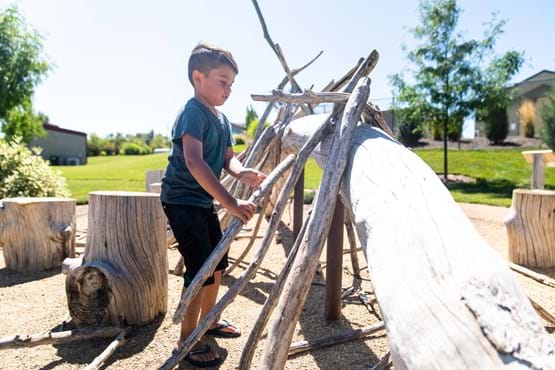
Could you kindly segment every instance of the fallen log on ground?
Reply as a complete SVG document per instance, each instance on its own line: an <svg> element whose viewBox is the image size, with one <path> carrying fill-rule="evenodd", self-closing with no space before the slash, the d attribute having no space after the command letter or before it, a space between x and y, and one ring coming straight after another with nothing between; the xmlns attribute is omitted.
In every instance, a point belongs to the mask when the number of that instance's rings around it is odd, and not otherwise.
<svg viewBox="0 0 555 370"><path fill-rule="evenodd" d="M369 266L369 272L387 329L393 362L395 369L452 368L490 369L497 368L550 368L555 362L555 348L533 308L504 261L485 243L433 171L415 154L378 129L364 124L357 127L342 187L342 197L352 217ZM282 144L294 153L325 117L311 116L292 122ZM321 166L326 163L330 142L330 137L312 154Z"/></svg>
<svg viewBox="0 0 555 370"><path fill-rule="evenodd" d="M53 332L25 335L17 335L0 338L0 349L16 348L23 347L32 347L47 344L56 344L99 337L114 337L123 330L118 327L91 327L89 328L83 328L58 332Z"/></svg>
<svg viewBox="0 0 555 370"><path fill-rule="evenodd" d="M509 263L509 266L512 270L517 272L542 284L550 287L555 288L555 280L545 275L536 272L519 265L513 263Z"/></svg>
<svg viewBox="0 0 555 370"><path fill-rule="evenodd" d="M327 347L338 344L344 343L355 340L360 339L375 333L385 328L384 323L380 321L380 322L358 329L354 329L342 332L337 334L322 338L318 338L310 341L300 341L291 344L288 351L288 356L313 350Z"/></svg>

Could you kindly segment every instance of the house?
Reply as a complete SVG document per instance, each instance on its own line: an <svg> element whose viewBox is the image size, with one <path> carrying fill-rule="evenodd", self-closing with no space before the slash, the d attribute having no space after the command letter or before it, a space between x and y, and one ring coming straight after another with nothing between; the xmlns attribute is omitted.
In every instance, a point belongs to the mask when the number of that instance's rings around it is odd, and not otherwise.
<svg viewBox="0 0 555 370"><path fill-rule="evenodd" d="M43 127L46 133L46 137L34 139L29 146L32 147L42 147L41 155L44 159L49 160L52 165L82 165L87 163L87 134L82 132L67 129L48 123L44 123Z"/></svg>
<svg viewBox="0 0 555 370"><path fill-rule="evenodd" d="M507 113L509 125L509 136L525 136L527 121L534 125L534 135L539 136L540 131L543 126L543 122L541 116L541 106L546 103L548 94L550 93L551 89L555 89L555 71L543 70L510 87L512 98L507 109ZM477 136L485 136L484 126L482 122L476 122L476 130Z"/></svg>
<svg viewBox="0 0 555 370"><path fill-rule="evenodd" d="M246 129L243 124L236 123L230 122L231 128L231 132L232 136L242 134L244 134Z"/></svg>

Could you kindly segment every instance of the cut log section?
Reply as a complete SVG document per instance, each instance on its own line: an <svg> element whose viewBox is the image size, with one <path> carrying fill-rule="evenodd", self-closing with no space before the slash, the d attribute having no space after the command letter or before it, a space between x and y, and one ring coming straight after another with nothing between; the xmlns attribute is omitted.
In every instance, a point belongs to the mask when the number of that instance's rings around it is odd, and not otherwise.
<svg viewBox="0 0 555 370"><path fill-rule="evenodd" d="M19 272L33 272L60 266L65 258L74 256L75 250L76 218L75 219L76 205L75 199L65 198L6 198L1 201L0 214L0 246L3 247L5 261L8 268Z"/></svg>
<svg viewBox="0 0 555 370"><path fill-rule="evenodd" d="M513 194L512 205L505 223L508 235L509 249L509 259L514 263L530 267L555 267L555 191L543 190L514 189Z"/></svg>
<svg viewBox="0 0 555 370"><path fill-rule="evenodd" d="M360 242L366 255L373 286L385 322L395 369L445 369L552 368L555 358L553 343L544 330L542 323L505 262L485 243L435 174L418 156L378 129L364 124L357 127L350 152L341 194L355 224ZM292 122L283 141L284 149L299 148L325 117L311 116ZM330 144L329 138L312 153L321 167L326 162Z"/></svg>
<svg viewBox="0 0 555 370"><path fill-rule="evenodd" d="M73 321L76 325L111 324L117 325L121 324L138 325L150 322L158 315L167 312L168 270L166 239L166 219L161 206L158 195L150 193L105 191L89 193L89 231L83 264L69 271L66 281L66 290L69 310Z"/></svg>

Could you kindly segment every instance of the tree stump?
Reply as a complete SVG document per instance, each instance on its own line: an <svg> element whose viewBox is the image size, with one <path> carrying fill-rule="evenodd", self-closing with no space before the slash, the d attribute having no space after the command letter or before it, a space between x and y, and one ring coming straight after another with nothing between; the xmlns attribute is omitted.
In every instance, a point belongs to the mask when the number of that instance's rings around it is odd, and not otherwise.
<svg viewBox="0 0 555 370"><path fill-rule="evenodd" d="M555 191L542 190L514 189L511 210L505 222L508 235L509 249L509 260L517 264L532 267L555 267Z"/></svg>
<svg viewBox="0 0 555 370"><path fill-rule="evenodd" d="M76 203L74 199L66 198L25 198L6 198L1 201L2 205L0 209L0 246L3 247L5 261L8 268L19 272L33 272L60 266L65 258L74 256L75 249Z"/></svg>
<svg viewBox="0 0 555 370"><path fill-rule="evenodd" d="M69 309L73 322L79 325L120 324L139 325L150 322L158 315L167 312L168 268L165 225L166 219L157 194L136 192L101 191L89 193L88 235L83 264L69 271L66 281L66 291Z"/></svg>

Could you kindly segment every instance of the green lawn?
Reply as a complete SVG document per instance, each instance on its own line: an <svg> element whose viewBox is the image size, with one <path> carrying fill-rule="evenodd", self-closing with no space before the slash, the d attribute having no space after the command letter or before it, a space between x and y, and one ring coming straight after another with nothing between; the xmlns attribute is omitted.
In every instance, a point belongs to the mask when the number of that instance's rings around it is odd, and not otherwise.
<svg viewBox="0 0 555 370"><path fill-rule="evenodd" d="M474 184L453 184L448 187L456 201L506 206L510 206L513 188L528 188L530 183L531 167L524 160L521 154L521 149L508 149L506 150L478 150L466 151L450 150L449 155L449 172L473 177L478 181ZM144 177L147 170L165 168L167 161L167 153L140 156L90 157L87 166L56 166L68 180L68 184L73 196L81 203L87 202L87 195L90 191L99 190L115 190L144 191ZM438 173L442 172L443 166L443 154L441 150L435 149L420 149L415 152ZM305 170L305 187L314 189L318 187L322 172L316 164L314 160L310 159ZM555 168L546 168L546 176L545 180L546 188L555 189ZM236 146L235 151L240 152L245 146Z"/></svg>

